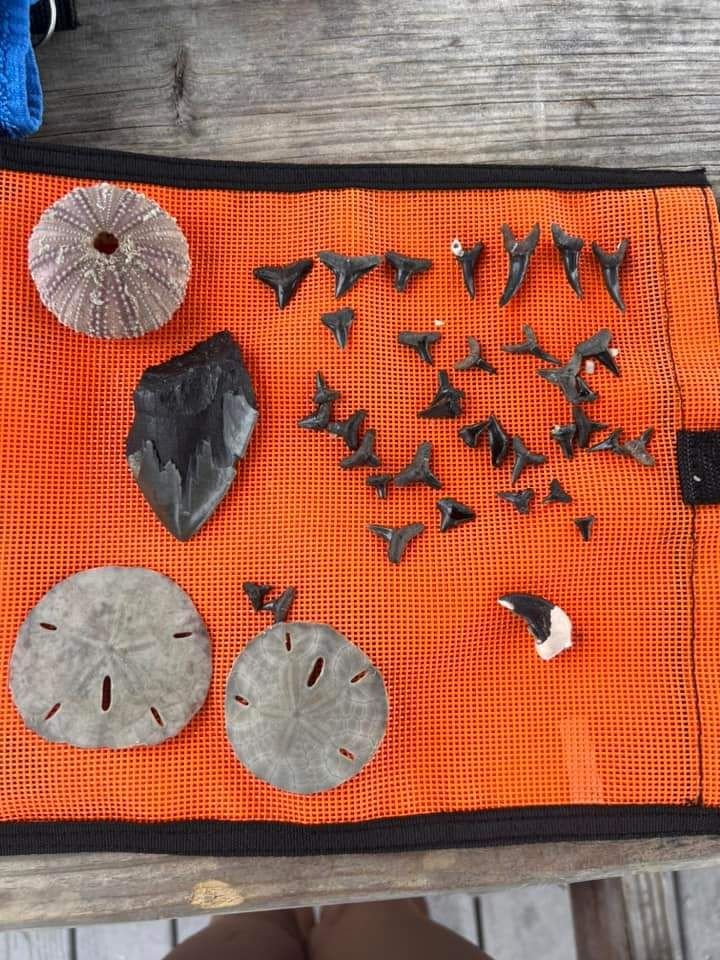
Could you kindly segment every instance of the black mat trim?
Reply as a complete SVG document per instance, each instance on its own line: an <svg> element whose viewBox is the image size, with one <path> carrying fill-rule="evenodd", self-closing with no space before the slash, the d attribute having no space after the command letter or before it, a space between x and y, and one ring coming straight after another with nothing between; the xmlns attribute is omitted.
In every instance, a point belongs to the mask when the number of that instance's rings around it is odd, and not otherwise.
<svg viewBox="0 0 720 960"><path fill-rule="evenodd" d="M703 168L686 172L578 167L397 164L313 165L238 163L208 160L172 158L38 142L6 142L0 143L0 168L81 178L117 180L190 188L209 188L252 191L297 192L325 189L356 188L398 190L539 188L578 191L617 189L652 189L677 186L704 187L709 185Z"/></svg>
<svg viewBox="0 0 720 960"><path fill-rule="evenodd" d="M680 430L677 434L676 443L678 472L683 500L690 506L720 503L720 430L708 430L702 431Z"/></svg>
<svg viewBox="0 0 720 960"><path fill-rule="evenodd" d="M720 834L720 809L691 806L563 806L481 811L475 813L422 815L349 824L314 826L269 822L184 821L144 824L112 821L0 823L0 855L47 854L90 852L114 852L217 856L297 856L327 854L392 852L462 847L500 846L519 843L635 839L665 836Z"/></svg>

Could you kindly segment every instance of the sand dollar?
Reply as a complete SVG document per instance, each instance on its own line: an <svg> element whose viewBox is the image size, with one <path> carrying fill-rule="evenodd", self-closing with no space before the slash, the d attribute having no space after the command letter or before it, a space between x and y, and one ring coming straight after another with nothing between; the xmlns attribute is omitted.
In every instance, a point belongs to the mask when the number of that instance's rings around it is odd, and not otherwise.
<svg viewBox="0 0 720 960"><path fill-rule="evenodd" d="M225 701L227 733L237 758L259 779L292 793L310 794L334 788L356 774L374 755L383 737L387 723L388 703L383 678L364 653L332 628L318 623L279 623L253 639L235 661L228 678Z"/></svg>
<svg viewBox="0 0 720 960"><path fill-rule="evenodd" d="M210 681L211 659L207 629L188 595L169 578L145 568L102 567L82 571L54 585L32 609L19 630L10 663L10 685L13 699L26 725L46 740L69 743L79 747L126 747L156 744L175 736L204 703Z"/></svg>

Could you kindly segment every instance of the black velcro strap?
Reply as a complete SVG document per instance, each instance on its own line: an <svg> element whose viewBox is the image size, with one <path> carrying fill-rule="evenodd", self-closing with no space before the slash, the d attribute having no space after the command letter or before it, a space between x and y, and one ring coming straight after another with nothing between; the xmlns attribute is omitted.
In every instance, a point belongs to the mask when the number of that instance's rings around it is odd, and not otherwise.
<svg viewBox="0 0 720 960"><path fill-rule="evenodd" d="M720 504L720 430L694 431L682 430L677 433L677 463L683 500L689 505L710 504Z"/></svg>
<svg viewBox="0 0 720 960"><path fill-rule="evenodd" d="M47 33L50 20L50 7L49 0L38 0L31 8L31 33L35 35L43 35ZM55 0L57 13L56 31L70 30L77 28L77 20L74 0Z"/></svg>

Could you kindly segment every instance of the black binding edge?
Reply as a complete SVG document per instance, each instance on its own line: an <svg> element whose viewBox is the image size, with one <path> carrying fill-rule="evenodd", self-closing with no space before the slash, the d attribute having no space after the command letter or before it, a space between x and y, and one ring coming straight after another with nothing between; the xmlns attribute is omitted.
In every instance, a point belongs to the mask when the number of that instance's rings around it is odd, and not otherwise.
<svg viewBox="0 0 720 960"><path fill-rule="evenodd" d="M152 823L133 823L122 821L67 821L7 822L0 824L0 855L51 854L89 852L115 852L210 856L296 856L330 854L373 853L465 847L500 846L521 843L634 839L668 836L720 834L720 809L694 806L577 805L423 815L363 822L313 826L274 822L183 821Z"/></svg>
<svg viewBox="0 0 720 960"><path fill-rule="evenodd" d="M567 191L584 191L618 189L653 189L665 187L709 187L704 169L687 171L620 169L590 167L518 166L445 164L288 164L231 162L195 159L172 158L34 141L28 142L2 141L0 145L0 167L11 170L49 174L80 178L115 180L197 189L208 188L244 191L299 192L315 190L353 188L388 190L475 189L553 189Z"/></svg>

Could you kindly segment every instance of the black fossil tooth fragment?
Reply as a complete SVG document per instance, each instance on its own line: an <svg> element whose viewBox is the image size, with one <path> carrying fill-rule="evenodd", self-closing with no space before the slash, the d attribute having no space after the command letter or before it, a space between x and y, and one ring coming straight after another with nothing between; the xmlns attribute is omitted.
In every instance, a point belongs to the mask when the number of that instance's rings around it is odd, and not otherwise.
<svg viewBox="0 0 720 960"><path fill-rule="evenodd" d="M536 335L532 327L528 324L524 324L522 328L524 339L521 343L513 344L506 344L502 346L502 350L507 353L531 355L546 362L561 366L561 361L543 350L539 345Z"/></svg>
<svg viewBox="0 0 720 960"><path fill-rule="evenodd" d="M466 251L460 241L456 237L451 244L450 248L462 271L463 279L465 287L470 297L474 299L476 292L474 275L477 262L484 249L484 244L479 242L470 249Z"/></svg>
<svg viewBox="0 0 720 960"><path fill-rule="evenodd" d="M488 421L482 421L477 423L466 425L459 430L458 434L462 441L469 447L473 449L477 448L479 444L481 436L487 429Z"/></svg>
<svg viewBox="0 0 720 960"><path fill-rule="evenodd" d="M312 259L302 259L288 265L282 266L269 266L254 268L253 273L255 277L274 291L278 307L283 308L288 304L306 274L312 269L313 263Z"/></svg>
<svg viewBox="0 0 720 960"><path fill-rule="evenodd" d="M521 241L516 238L511 229L506 223L501 226L504 246L509 258L508 273L505 287L498 304L502 307L506 305L519 289L526 275L530 259L537 245L540 235L540 228L537 223Z"/></svg>
<svg viewBox="0 0 720 960"><path fill-rule="evenodd" d="M520 437L515 436L512 441L513 451L515 458L512 472L511 481L514 486L517 481L526 467L532 465L540 465L545 463L547 458L544 455L531 452L525 445Z"/></svg>
<svg viewBox="0 0 720 960"><path fill-rule="evenodd" d="M478 341L475 337L467 336L468 354L454 365L454 369L460 371L467 371L473 369L480 369L490 374L496 374L497 370L487 361L482 357L480 345Z"/></svg>
<svg viewBox="0 0 720 960"><path fill-rule="evenodd" d="M579 371L582 359L578 354L574 354L568 363L559 368L542 368L537 371L538 375L560 389L567 400L573 405L596 400L597 396L579 375Z"/></svg>
<svg viewBox="0 0 720 960"><path fill-rule="evenodd" d="M511 504L520 514L527 515L530 513L530 509L531 503L534 497L534 490L528 488L520 492L508 491L497 492L498 498L502 499Z"/></svg>
<svg viewBox="0 0 720 960"><path fill-rule="evenodd" d="M575 424L566 424L564 425L556 425L552 427L550 432L551 438L557 442L561 449L565 458L570 459L573 457L573 442L577 432Z"/></svg>
<svg viewBox="0 0 720 960"><path fill-rule="evenodd" d="M236 461L243 456L258 418L257 404L251 382L237 345L228 332L221 332L198 344L188 352L145 370L134 392L135 417L126 442L126 458L131 471L143 495L162 524L179 540L188 540L208 520L228 491L236 475Z"/></svg>
<svg viewBox="0 0 720 960"><path fill-rule="evenodd" d="M381 263L381 257L372 255L349 257L329 251L320 251L317 255L319 260L335 275L335 299L339 298L356 284L359 279Z"/></svg>
<svg viewBox="0 0 720 960"><path fill-rule="evenodd" d="M475 512L469 507L452 498L447 497L439 499L436 505L440 513L440 521L439 528L440 532L444 532L474 520L476 516Z"/></svg>
<svg viewBox="0 0 720 960"><path fill-rule="evenodd" d="M371 524L368 528L374 535L386 541L388 558L393 565L400 563L407 548L411 541L426 529L423 523L413 523L398 528L394 528Z"/></svg>
<svg viewBox="0 0 720 960"><path fill-rule="evenodd" d="M574 522L582 538L586 542L590 540L593 525L595 520L594 516L590 515L585 517L575 518Z"/></svg>
<svg viewBox="0 0 720 960"><path fill-rule="evenodd" d="M242 588L250 603L253 609L257 612L261 610L265 601L265 598L272 588L272 585L260 584L248 581L243 583Z"/></svg>
<svg viewBox="0 0 720 960"><path fill-rule="evenodd" d="M324 404L332 403L340 398L340 392L331 389L320 372L316 372L315 377L315 391L313 399L313 403L317 406Z"/></svg>
<svg viewBox="0 0 720 960"><path fill-rule="evenodd" d="M414 258L400 254L394 251L390 251L385 254L385 258L395 273L394 284L395 289L400 292L405 292L409 282L412 277L429 271L432 265L432 260L426 259Z"/></svg>
<svg viewBox="0 0 720 960"><path fill-rule="evenodd" d="M629 242L626 237L619 244L615 251L609 253L602 249L598 244L593 242L592 247L593 252L601 267L605 286L613 301L621 311L625 313L626 307L621 294L619 272L627 251Z"/></svg>
<svg viewBox="0 0 720 960"><path fill-rule="evenodd" d="M610 331L606 329L602 329L586 340L576 346L576 353L584 358L589 357L594 357L616 376L620 376L620 372L615 361L614 357L610 351L610 343L612 339L612 335Z"/></svg>
<svg viewBox="0 0 720 960"><path fill-rule="evenodd" d="M628 441L621 446L621 451L634 459L643 466L647 467L651 467L655 465L655 459L647 449L647 445L653 435L653 428L648 428L638 437Z"/></svg>
<svg viewBox="0 0 720 960"><path fill-rule="evenodd" d="M571 495L564 490L560 481L555 478L553 478L550 483L549 492L543 500L543 503L571 503L573 499Z"/></svg>
<svg viewBox="0 0 720 960"><path fill-rule="evenodd" d="M510 443L510 437L505 431L500 422L493 414L488 418L486 428L488 436L491 459L493 467L500 467L506 456L509 451Z"/></svg>
<svg viewBox="0 0 720 960"><path fill-rule="evenodd" d="M350 469L364 467L370 467L375 468L380 466L380 460L375 451L375 444L376 434L373 428L364 435L358 448L352 453L341 460L340 465L342 469Z"/></svg>
<svg viewBox="0 0 720 960"><path fill-rule="evenodd" d="M433 399L428 407L418 413L418 417L423 418L442 419L450 419L458 417L462 411L462 400L465 396L464 392L454 387L450 382L447 371L442 370L438 372L439 387Z"/></svg>
<svg viewBox="0 0 720 960"><path fill-rule="evenodd" d="M561 256L566 277L570 286L578 298L582 298L583 294L579 276L579 261L584 242L582 238L568 234L562 227L553 222L551 229L553 241Z"/></svg>
<svg viewBox="0 0 720 960"><path fill-rule="evenodd" d="M500 597L498 601L500 605L521 617L525 622L534 639L536 652L544 660L548 660L572 646L572 624L568 616L562 608L541 597L532 594L514 593Z"/></svg>
<svg viewBox="0 0 720 960"><path fill-rule="evenodd" d="M610 435L600 442L588 448L588 452L602 452L606 451L615 453L619 455L626 455L620 442L620 438L622 433L622 429L615 429Z"/></svg>
<svg viewBox="0 0 720 960"><path fill-rule="evenodd" d="M332 414L332 402L326 402L318 405L313 413L310 414L298 421L298 427L309 430L322 431L328 428Z"/></svg>
<svg viewBox="0 0 720 960"><path fill-rule="evenodd" d="M350 450L357 450L360 444L360 431L363 423L367 415L367 411L363 410L359 410L343 421L334 421L330 422L327 428L328 432L335 436L341 437L344 441Z"/></svg>
<svg viewBox="0 0 720 960"><path fill-rule="evenodd" d="M425 362L431 366L434 362L429 348L438 341L441 337L440 333L434 332L417 332L403 331L398 333L398 342L414 350L421 358Z"/></svg>
<svg viewBox="0 0 720 960"><path fill-rule="evenodd" d="M593 433L608 429L608 424L593 420L587 416L583 408L578 405L572 407L572 413L579 447L583 449L587 447Z"/></svg>
<svg viewBox="0 0 720 960"><path fill-rule="evenodd" d="M343 350L347 344L349 332L355 318L354 311L350 308L343 308L336 311L326 313L321 315L321 321L331 332L338 346Z"/></svg>
<svg viewBox="0 0 720 960"><path fill-rule="evenodd" d="M594 402L598 396L585 381L582 377L578 376L575 383L575 391L574 395L577 399L571 399L572 394L565 394L571 403L579 403Z"/></svg>
<svg viewBox="0 0 720 960"><path fill-rule="evenodd" d="M434 489L441 489L442 484L438 477L431 470L430 463L432 452L432 444L428 441L420 443L409 465L402 470L394 479L394 485L400 488L420 484L424 484Z"/></svg>
<svg viewBox="0 0 720 960"><path fill-rule="evenodd" d="M375 490L378 499L386 499L388 494L389 487L392 481L392 476L389 474L378 474L376 475L372 475L366 478L366 483Z"/></svg>
<svg viewBox="0 0 720 960"><path fill-rule="evenodd" d="M278 597L262 606L261 610L264 612L269 612L273 614L273 622L276 623L286 622L289 611L296 595L296 589L293 587L287 587Z"/></svg>

